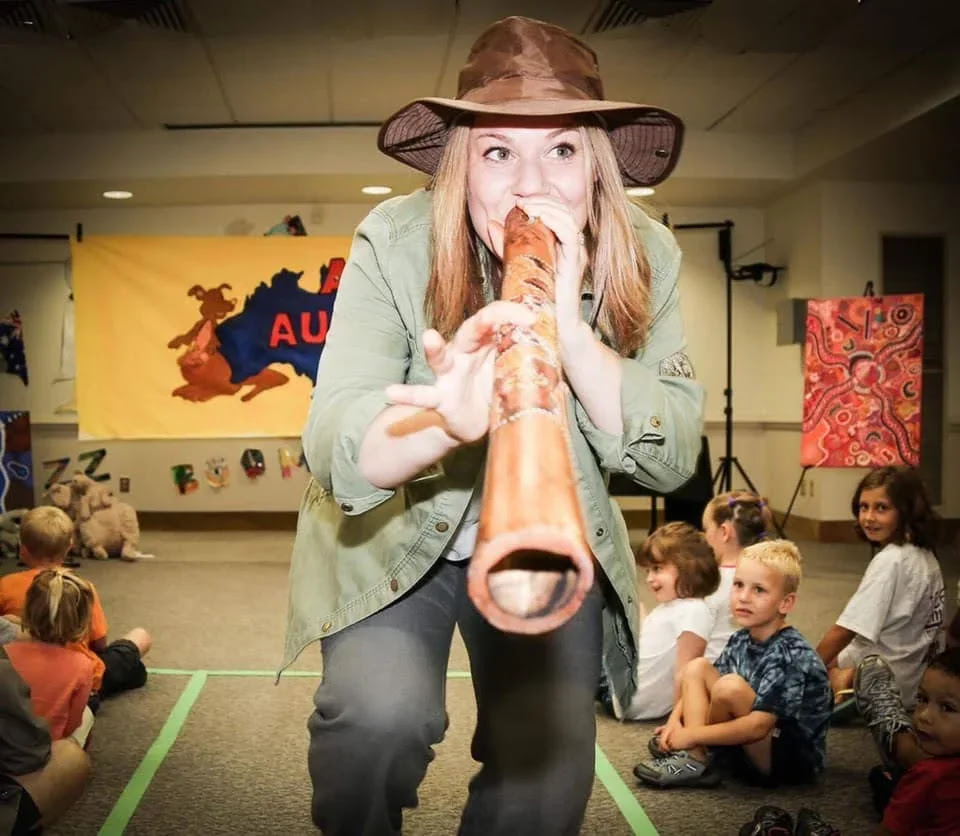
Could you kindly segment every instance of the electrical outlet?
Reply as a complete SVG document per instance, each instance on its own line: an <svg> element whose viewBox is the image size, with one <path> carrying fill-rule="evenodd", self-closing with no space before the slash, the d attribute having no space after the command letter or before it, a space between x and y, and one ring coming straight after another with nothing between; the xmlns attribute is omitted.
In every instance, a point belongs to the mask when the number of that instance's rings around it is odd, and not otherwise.
<svg viewBox="0 0 960 836"><path fill-rule="evenodd" d="M799 489L799 494L802 498L806 496L806 483L803 481L801 481Z"/></svg>
<svg viewBox="0 0 960 836"><path fill-rule="evenodd" d="M814 482L812 479L809 483L809 496L812 498L814 495Z"/></svg>
<svg viewBox="0 0 960 836"><path fill-rule="evenodd" d="M123 476L119 478L119 493L130 493L130 477Z"/></svg>

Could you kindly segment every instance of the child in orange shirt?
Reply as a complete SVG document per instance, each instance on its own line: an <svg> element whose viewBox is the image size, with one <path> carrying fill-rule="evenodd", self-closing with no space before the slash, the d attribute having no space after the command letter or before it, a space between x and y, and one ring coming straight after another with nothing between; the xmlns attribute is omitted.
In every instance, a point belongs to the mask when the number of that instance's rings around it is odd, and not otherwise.
<svg viewBox="0 0 960 836"><path fill-rule="evenodd" d="M93 722L93 715L87 703L93 688L94 664L85 654L67 645L81 643L88 633L93 602L93 588L89 583L63 569L43 569L34 579L27 592L22 621L24 635L6 646L7 655L17 672L30 687L31 701L34 713L48 721L52 741L72 737L80 746L84 746Z"/></svg>
<svg viewBox="0 0 960 836"><path fill-rule="evenodd" d="M21 521L20 538L20 556L29 569L0 577L0 615L22 615L28 588L38 574L45 569L61 567L73 541L73 523L62 510L52 506L40 506L27 512ZM86 639L72 646L86 654L94 663L94 686L90 704L95 713L101 700L122 691L140 687L145 683L147 674L142 659L151 647L152 639L144 628L135 628L120 639L107 645L107 622L95 588L92 584L93 596L90 630Z"/></svg>

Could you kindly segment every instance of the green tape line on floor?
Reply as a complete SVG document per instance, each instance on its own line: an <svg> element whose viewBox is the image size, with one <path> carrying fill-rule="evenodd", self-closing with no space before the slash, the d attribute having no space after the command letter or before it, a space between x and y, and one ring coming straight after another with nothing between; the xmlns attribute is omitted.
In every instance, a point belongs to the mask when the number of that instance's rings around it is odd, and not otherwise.
<svg viewBox="0 0 960 836"><path fill-rule="evenodd" d="M658 832L635 796L609 761L599 745L596 745L595 770L596 775L607 790L631 828L632 833L636 836L658 836Z"/></svg>
<svg viewBox="0 0 960 836"><path fill-rule="evenodd" d="M126 785L100 830L98 836L118 836L123 833L165 757L174 744L183 726L207 679L206 671L195 671L192 675L183 692L171 711L160 732Z"/></svg>
<svg viewBox="0 0 960 836"><path fill-rule="evenodd" d="M276 671L256 670L206 670L202 672L208 676L226 676L239 677L243 676L276 678ZM185 669L159 668L148 668L148 673L154 675L193 676L197 671ZM308 671L294 670L283 672L282 677L300 677L319 678L322 674L317 671ZM447 678L470 678L470 671L447 671Z"/></svg>

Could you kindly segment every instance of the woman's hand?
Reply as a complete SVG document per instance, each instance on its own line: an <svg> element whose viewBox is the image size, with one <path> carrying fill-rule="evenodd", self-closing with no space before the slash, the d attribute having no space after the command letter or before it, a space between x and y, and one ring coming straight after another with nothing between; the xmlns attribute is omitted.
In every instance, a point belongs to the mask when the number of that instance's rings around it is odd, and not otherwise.
<svg viewBox="0 0 960 836"><path fill-rule="evenodd" d="M580 225L569 207L558 199L546 196L519 198L516 203L528 216L539 218L557 237L556 282L556 315L560 339L575 332L581 321L580 308L582 280L587 263L587 252ZM502 261L504 235L502 225L491 222L488 233L497 255Z"/></svg>
<svg viewBox="0 0 960 836"><path fill-rule="evenodd" d="M436 330L427 330L422 337L426 361L437 376L433 385L397 384L386 387L387 398L394 404L404 404L434 410L441 418L447 433L461 443L471 443L485 436L489 427L490 407L493 390L493 367L496 331L503 324L532 325L535 318L531 310L518 303L496 300L463 322L451 341L446 342Z"/></svg>

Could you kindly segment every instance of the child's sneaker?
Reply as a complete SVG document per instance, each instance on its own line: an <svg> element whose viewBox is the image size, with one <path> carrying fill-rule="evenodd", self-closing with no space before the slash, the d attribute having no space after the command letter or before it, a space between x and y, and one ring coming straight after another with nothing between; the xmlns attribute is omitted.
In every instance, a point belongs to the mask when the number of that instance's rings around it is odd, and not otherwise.
<svg viewBox="0 0 960 836"><path fill-rule="evenodd" d="M817 812L808 808L802 808L798 811L797 820L797 826L795 832L795 836L840 836L840 831L834 828L823 820Z"/></svg>
<svg viewBox="0 0 960 836"><path fill-rule="evenodd" d="M841 699L835 704L831 714L831 725L838 726L845 725L849 723L857 717L857 707L853 689L845 689L838 692L836 696Z"/></svg>
<svg viewBox="0 0 960 836"><path fill-rule="evenodd" d="M660 742L659 735L653 735L648 741L647 749L650 754L654 759L659 759L667 756L670 753L663 751L660 747Z"/></svg>
<svg viewBox="0 0 960 836"><path fill-rule="evenodd" d="M710 765L694 758L686 750L678 750L656 759L637 764L633 771L635 776L645 783L658 788L687 787L716 787L720 782L720 776Z"/></svg>
<svg viewBox="0 0 960 836"><path fill-rule="evenodd" d="M854 685L856 705L871 731L883 761L888 768L894 768L896 764L893 748L894 736L903 731L913 732L912 722L903 705L894 673L887 663L878 655L867 655L859 664L855 672Z"/></svg>
<svg viewBox="0 0 960 836"><path fill-rule="evenodd" d="M793 836L794 832L792 818L788 812L778 807L771 805L765 805L760 807L755 811L753 819L742 826L739 831L739 836Z"/></svg>

